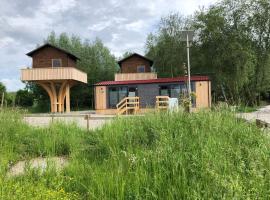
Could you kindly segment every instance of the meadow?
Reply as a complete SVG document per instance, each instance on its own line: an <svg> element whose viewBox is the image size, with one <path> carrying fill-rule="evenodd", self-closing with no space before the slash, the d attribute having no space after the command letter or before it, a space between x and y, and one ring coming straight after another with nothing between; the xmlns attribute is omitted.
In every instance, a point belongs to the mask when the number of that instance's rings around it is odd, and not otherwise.
<svg viewBox="0 0 270 200"><path fill-rule="evenodd" d="M270 144L268 135L253 124L249 124L239 119L235 118L234 113L224 110L204 111L190 114L184 113L151 113L142 117L121 117L95 131L88 131L80 129L75 124L67 125L57 123L47 128L33 128L23 123L21 111L8 109L0 111L0 199L154 199L270 199ZM69 160L69 165L62 171L57 173L53 166L44 172L29 169L25 175L14 177L7 177L7 171L16 161L38 157L48 157L50 156L66 156Z"/></svg>

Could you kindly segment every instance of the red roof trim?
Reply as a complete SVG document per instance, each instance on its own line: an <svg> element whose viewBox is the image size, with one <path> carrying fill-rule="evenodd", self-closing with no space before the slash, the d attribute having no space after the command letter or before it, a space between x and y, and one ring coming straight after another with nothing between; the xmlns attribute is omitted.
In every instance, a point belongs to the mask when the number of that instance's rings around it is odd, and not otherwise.
<svg viewBox="0 0 270 200"><path fill-rule="evenodd" d="M183 82L187 81L187 77L183 76L184 77L166 78L149 79L147 80L136 80L118 81L106 81L100 82L95 84L95 86L104 86L117 85L121 85L138 84L143 84L160 83L170 83L179 82ZM209 81L209 77L207 76L192 76L191 79L191 81Z"/></svg>

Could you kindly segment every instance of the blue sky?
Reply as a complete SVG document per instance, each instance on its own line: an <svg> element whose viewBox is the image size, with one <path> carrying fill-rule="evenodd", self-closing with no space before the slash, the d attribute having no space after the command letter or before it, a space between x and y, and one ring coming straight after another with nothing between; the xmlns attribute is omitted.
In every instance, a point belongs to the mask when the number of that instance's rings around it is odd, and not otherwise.
<svg viewBox="0 0 270 200"><path fill-rule="evenodd" d="M127 51L144 53L144 47L147 34L154 31L160 18L172 12L179 12L184 15L190 15L200 7L207 7L211 4L219 0L136 0L132 1L120 0L42 0L1 0L0 13L0 81L4 83L9 91L15 91L25 86L20 80L20 69L31 66L31 59L24 54L35 48L37 44L41 44L50 32L54 31L58 34L64 32L77 35L84 39L93 40L98 36L116 57Z"/></svg>

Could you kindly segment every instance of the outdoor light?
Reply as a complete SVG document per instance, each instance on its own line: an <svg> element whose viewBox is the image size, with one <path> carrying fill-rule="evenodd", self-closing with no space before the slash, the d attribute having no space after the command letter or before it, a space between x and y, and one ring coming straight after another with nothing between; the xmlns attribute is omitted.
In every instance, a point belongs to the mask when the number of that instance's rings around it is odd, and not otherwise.
<svg viewBox="0 0 270 200"><path fill-rule="evenodd" d="M194 31L192 30L184 30L179 33L181 33L180 38L181 41L183 41L187 42L187 53L188 69L188 89L189 105L189 113L191 110L191 88L190 71L190 57L189 52L190 44L189 42L193 40L194 35Z"/></svg>

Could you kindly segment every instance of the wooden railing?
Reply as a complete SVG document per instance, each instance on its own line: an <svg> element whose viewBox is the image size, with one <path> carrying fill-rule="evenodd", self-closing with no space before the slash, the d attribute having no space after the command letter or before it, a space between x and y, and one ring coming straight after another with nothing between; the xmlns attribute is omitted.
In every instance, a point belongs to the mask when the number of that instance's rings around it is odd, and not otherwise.
<svg viewBox="0 0 270 200"><path fill-rule="evenodd" d="M120 115L125 113L126 114L132 113L135 114L138 112L139 108L139 97L127 97L123 99L116 105L117 109L117 115Z"/></svg>
<svg viewBox="0 0 270 200"><path fill-rule="evenodd" d="M21 72L21 80L24 81L33 81L62 80L73 80L85 83L87 83L87 74L84 72L83 72L76 68L72 67L59 67L55 68L50 67L46 68L36 68L22 69Z"/></svg>
<svg viewBox="0 0 270 200"><path fill-rule="evenodd" d="M156 109L168 109L169 105L169 96L156 96Z"/></svg>
<svg viewBox="0 0 270 200"><path fill-rule="evenodd" d="M143 72L145 73L119 73L115 74L115 81L119 81L132 80L142 80L153 79L157 79L157 74L152 72L146 72L148 73Z"/></svg>

